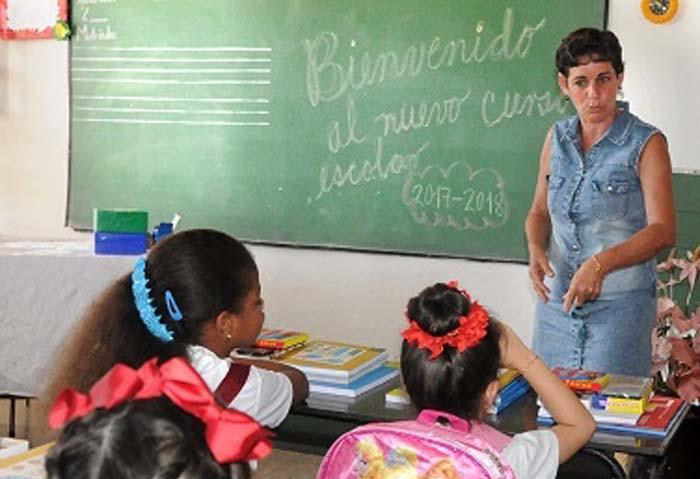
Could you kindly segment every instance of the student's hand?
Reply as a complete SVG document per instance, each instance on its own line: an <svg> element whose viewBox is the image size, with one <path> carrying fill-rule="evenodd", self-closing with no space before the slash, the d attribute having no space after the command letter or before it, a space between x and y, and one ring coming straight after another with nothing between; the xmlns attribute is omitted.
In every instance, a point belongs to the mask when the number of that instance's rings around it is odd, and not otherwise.
<svg viewBox="0 0 700 479"><path fill-rule="evenodd" d="M545 251L539 248L534 248L530 250L529 275L535 291L542 300L542 301L546 303L548 299L548 294L550 291L544 283L544 277L545 273L549 277L554 277L554 272L550 265L548 257Z"/></svg>
<svg viewBox="0 0 700 479"><path fill-rule="evenodd" d="M589 257L581 266L573 277L569 288L563 297L563 309L565 313L571 309L572 305L581 306L584 302L595 300L600 294L602 286L603 274L598 269L594 260Z"/></svg>
<svg viewBox="0 0 700 479"><path fill-rule="evenodd" d="M534 354L522 341L510 327L503 323L499 323L501 328L500 347L501 366L507 368L519 370L526 367L531 361L534 356Z"/></svg>

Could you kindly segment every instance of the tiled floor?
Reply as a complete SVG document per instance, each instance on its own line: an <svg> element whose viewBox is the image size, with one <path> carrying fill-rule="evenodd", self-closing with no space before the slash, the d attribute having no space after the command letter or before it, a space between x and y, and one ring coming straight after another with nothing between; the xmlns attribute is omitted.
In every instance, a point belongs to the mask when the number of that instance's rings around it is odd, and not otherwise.
<svg viewBox="0 0 700 479"><path fill-rule="evenodd" d="M272 454L264 460L259 462L258 469L253 479L314 479L321 460L320 456L303 454L280 450L273 450ZM16 401L16 434L17 438L29 439L32 448L55 439L55 434L48 427L45 422L42 406L38 401L31 401L29 409L26 408L24 401ZM8 417L9 413L9 400L0 400L0 436L7 436L9 427Z"/></svg>

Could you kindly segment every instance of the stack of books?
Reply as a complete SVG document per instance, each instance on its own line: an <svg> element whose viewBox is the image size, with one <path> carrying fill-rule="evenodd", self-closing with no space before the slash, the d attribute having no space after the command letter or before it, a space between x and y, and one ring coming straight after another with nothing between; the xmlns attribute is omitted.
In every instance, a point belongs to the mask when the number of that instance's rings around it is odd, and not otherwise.
<svg viewBox="0 0 700 479"><path fill-rule="evenodd" d="M606 415L594 409L589 409L595 419L598 431L608 433L650 437L666 437L674 429L689 410L689 404L680 398L657 395L653 395L650 399L643 414L625 415L614 413ZM551 425L554 421L550 414L541 405L538 414L538 424Z"/></svg>
<svg viewBox="0 0 700 479"><path fill-rule="evenodd" d="M499 391L489 412L491 414L499 414L518 399L527 394L531 389L530 385L520 374L516 369L500 369L498 373Z"/></svg>
<svg viewBox="0 0 700 479"><path fill-rule="evenodd" d="M233 353L234 357L241 357L257 359L276 359L304 346L309 338L308 333L281 329L269 329L263 328L256 341L252 347L235 349Z"/></svg>
<svg viewBox="0 0 700 479"><path fill-rule="evenodd" d="M305 343L303 347L291 351L275 359L303 371L309 380L310 394L354 399L358 396L386 383L391 380L398 377L398 369L393 365L387 364L388 354L385 349L324 340L312 340Z"/></svg>
<svg viewBox="0 0 700 479"><path fill-rule="evenodd" d="M582 403L590 412L596 422L598 431L641 436L664 437L686 413L689 406L683 399L652 394L653 378L597 373L588 371L575 373L570 370L564 372L555 370L575 392L577 392ZM548 425L554 423L554 419L541 402L538 414L538 423ZM587 381L602 382L602 386L583 386L574 381ZM578 373L579 378L573 378Z"/></svg>

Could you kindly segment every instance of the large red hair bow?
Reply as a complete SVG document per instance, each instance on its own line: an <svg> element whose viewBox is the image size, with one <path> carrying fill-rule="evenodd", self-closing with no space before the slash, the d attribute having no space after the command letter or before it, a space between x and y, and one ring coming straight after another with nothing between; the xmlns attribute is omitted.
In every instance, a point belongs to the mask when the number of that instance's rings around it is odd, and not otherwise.
<svg viewBox="0 0 700 479"><path fill-rule="evenodd" d="M55 400L49 414L49 423L52 428L57 428L74 419L82 417L99 408L109 409L126 401L166 396L177 406L201 420L205 425L205 437L211 453L219 463L229 463L262 458L268 455L271 450L269 437L271 433L249 416L239 411L224 408L216 402L210 390L196 371L182 358L173 358L158 366L156 357L144 363L137 371L123 364L116 365L95 384L87 395L74 390L66 389Z"/></svg>
<svg viewBox="0 0 700 479"><path fill-rule="evenodd" d="M426 349L431 352L429 359L435 359L441 355L446 345L452 346L461 352L476 345L486 336L489 319L488 314L484 308L476 301L471 302L470 296L465 290L459 288L457 281L452 280L447 283L448 287L458 290L470 303L468 315L459 317L459 326L445 335L439 336L434 336L424 330L414 321L407 316L409 327L402 332L402 336L410 344L416 343L419 348Z"/></svg>

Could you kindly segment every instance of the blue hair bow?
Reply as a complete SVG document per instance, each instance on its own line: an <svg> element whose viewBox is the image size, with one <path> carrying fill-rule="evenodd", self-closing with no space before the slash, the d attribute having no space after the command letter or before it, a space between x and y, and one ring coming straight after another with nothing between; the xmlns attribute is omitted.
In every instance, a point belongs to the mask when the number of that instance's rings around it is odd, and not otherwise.
<svg viewBox="0 0 700 479"><path fill-rule="evenodd" d="M152 304L153 300L149 296L150 290L147 286L148 280L145 273L146 261L144 257L140 257L137 261L131 276L132 282L132 291L134 298L136 307L142 321L150 333L156 338L162 342L168 342L173 341L173 334L165 325L160 322L162 316L156 315L155 308Z"/></svg>

